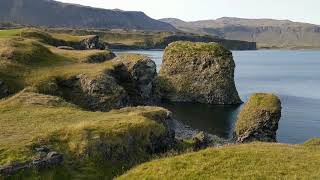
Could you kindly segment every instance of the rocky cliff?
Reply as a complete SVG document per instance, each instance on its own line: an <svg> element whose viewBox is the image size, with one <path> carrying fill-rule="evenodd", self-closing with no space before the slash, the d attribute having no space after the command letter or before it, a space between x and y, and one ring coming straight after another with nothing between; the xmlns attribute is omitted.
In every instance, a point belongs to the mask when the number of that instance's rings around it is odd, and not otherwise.
<svg viewBox="0 0 320 180"><path fill-rule="evenodd" d="M235 135L236 133L236 141L240 143L250 142L255 141L276 142L276 133L278 129L278 124L281 117L281 103L278 97L272 94L266 94L260 93L258 94L254 94L251 96L238 116L238 120L237 121Z"/></svg>
<svg viewBox="0 0 320 180"><path fill-rule="evenodd" d="M231 52L220 45L213 43L200 43L184 42L180 41L171 44L165 49L163 61L159 75L158 83L165 99L172 101L183 102L194 102L214 104L240 104L241 102L235 86L234 75L235 64Z"/></svg>

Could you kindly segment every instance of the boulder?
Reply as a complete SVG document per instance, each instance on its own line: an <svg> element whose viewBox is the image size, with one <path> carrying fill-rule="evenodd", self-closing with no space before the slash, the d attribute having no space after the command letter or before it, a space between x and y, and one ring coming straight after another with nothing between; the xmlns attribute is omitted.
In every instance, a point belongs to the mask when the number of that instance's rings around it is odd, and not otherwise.
<svg viewBox="0 0 320 180"><path fill-rule="evenodd" d="M130 101L131 101L133 105L148 105L153 104L156 100L154 96L154 84L155 78L157 74L156 66L155 62L150 59L149 57L141 55L133 54L121 55L114 60L118 62L118 64L115 68L113 75L117 80L119 84L125 88L130 97Z"/></svg>
<svg viewBox="0 0 320 180"><path fill-rule="evenodd" d="M158 80L161 80L159 87L161 93L164 99L175 102L194 102L212 104L238 104L242 103L237 92L234 79L235 63L231 52L223 47L215 43L198 43L178 41L170 44L165 50L164 54L163 63L161 67Z"/></svg>
<svg viewBox="0 0 320 180"><path fill-rule="evenodd" d="M252 95L247 102L238 116L235 133L235 138L238 143L243 143L255 141L272 142L276 142L276 133L278 129L278 124L281 117L281 103L278 97L272 94L257 93Z"/></svg>
<svg viewBox="0 0 320 180"><path fill-rule="evenodd" d="M129 98L127 93L124 88L119 85L114 78L106 73L101 74L96 76L89 76L85 74L81 74L77 76L72 77L66 80L62 80L58 82L59 89L66 100L75 104L85 109L93 111L109 111L112 109L117 109L129 106Z"/></svg>

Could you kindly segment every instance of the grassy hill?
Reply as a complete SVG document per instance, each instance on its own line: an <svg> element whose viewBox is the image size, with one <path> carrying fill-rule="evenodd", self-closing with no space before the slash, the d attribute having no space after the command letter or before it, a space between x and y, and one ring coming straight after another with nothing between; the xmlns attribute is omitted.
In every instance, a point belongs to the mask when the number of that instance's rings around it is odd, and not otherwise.
<svg viewBox="0 0 320 180"><path fill-rule="evenodd" d="M167 19L162 19L161 21L169 23L176 27L178 29L188 32L213 35L229 39L246 41L253 42L257 42L258 48L275 48L298 49L307 49L311 48L320 49L320 26L312 24L294 22L287 20L259 19L251 19L231 18L225 17L214 20L208 20L189 22L185 22L178 19L171 18Z"/></svg>
<svg viewBox="0 0 320 180"><path fill-rule="evenodd" d="M233 145L220 148L210 148L199 152L183 154L183 155L156 160L143 164L131 170L117 179L184 179L317 179L320 175L318 169L320 165L320 146L319 139L308 142L304 145L291 145L268 143L257 143L238 145Z"/></svg>
<svg viewBox="0 0 320 180"><path fill-rule="evenodd" d="M17 168L33 162L38 158L43 158L43 152L39 153L36 149L44 147L63 155L64 160L62 164L48 168L23 168L9 178L15 179L28 178L60 179L105 178L109 179L138 163L148 160L156 153L162 152L163 143L159 143L167 134L167 130L163 123L168 115L167 110L156 107L142 107L126 108L119 110L113 110L109 112L91 112L74 104L63 94L56 94L57 86L56 81L62 81L83 73L88 77L94 77L102 75L108 77L107 72L112 70L119 62L108 60L98 63L86 63L78 60L96 53L109 53L111 50L62 50L45 42L40 38L23 36L25 32L39 33L39 30L29 29L12 30L0 31L0 79L9 89L11 96L0 99L0 180L5 170L1 169L8 165ZM49 37L67 39L77 41L83 37L64 34L55 34ZM109 95L111 99L117 92L114 90ZM110 83L111 88L116 88Z"/></svg>
<svg viewBox="0 0 320 180"><path fill-rule="evenodd" d="M0 130L0 162L1 166L10 164L13 162L25 162L34 159L37 155L35 148L44 146L50 149L58 152L64 154L64 164L53 169L43 170L40 175L38 171L27 171L20 174L16 174L15 178L22 177L27 177L34 178L38 176L51 179L90 178L109 178L121 172L125 169L150 157L147 150L150 145L151 136L161 136L165 131L163 125L157 122L156 116L160 117L167 112L161 108L147 107L130 108L119 110L115 110L107 113L83 111L74 105L68 103L57 97L24 91L8 99L0 102L1 123ZM100 149L101 146L107 146L106 150Z"/></svg>

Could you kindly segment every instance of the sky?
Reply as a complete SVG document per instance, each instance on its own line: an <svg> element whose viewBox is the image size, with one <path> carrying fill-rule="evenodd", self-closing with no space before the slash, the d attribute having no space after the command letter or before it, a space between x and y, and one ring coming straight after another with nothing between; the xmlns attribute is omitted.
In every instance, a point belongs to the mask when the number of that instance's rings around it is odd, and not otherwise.
<svg viewBox="0 0 320 180"><path fill-rule="evenodd" d="M258 18L284 19L288 19L293 21L313 23L316 24L320 24L320 13L319 9L320 5L320 0L59 0L57 1L79 4L108 9L118 9L134 11L143 11L149 16L156 19L172 17L181 19L187 21L191 21L212 19L216 19L222 17Z"/></svg>

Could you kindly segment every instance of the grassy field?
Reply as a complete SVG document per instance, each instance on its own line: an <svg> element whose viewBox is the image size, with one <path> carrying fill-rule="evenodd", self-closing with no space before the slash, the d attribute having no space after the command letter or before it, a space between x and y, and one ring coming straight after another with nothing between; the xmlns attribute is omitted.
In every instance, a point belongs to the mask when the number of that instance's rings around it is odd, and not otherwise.
<svg viewBox="0 0 320 180"><path fill-rule="evenodd" d="M81 176L88 177L91 170L99 174L95 177L104 176L110 176L109 172L104 173L103 168L107 168L106 166L100 167L103 169L96 169L90 166L93 164L83 165L79 157L87 157L86 154L90 150L95 152L89 156L88 161L96 165L98 161L104 159L104 154L98 150L103 143L113 149L111 158L103 160L107 163L111 163L113 159L118 159L114 165L122 165L121 158L125 158L123 153L128 153L126 159L127 166L149 156L144 149L150 145L150 135L157 136L161 136L165 131L162 124L157 123L157 118L152 119L152 117L160 117L166 115L166 111L161 108L151 107L141 107L116 110L107 113L97 112L90 112L84 111L71 104L57 97L38 94L26 91L24 91L6 100L0 101L0 165L9 164L13 162L23 162L32 159L36 154L33 148L44 145L59 152L63 153L66 159L65 168L70 168L74 166L70 172L66 172L65 175L77 177ZM67 174L75 171L75 174ZM90 168L85 171L83 168ZM124 163L123 167L127 167Z"/></svg>
<svg viewBox="0 0 320 180"><path fill-rule="evenodd" d="M0 30L0 38L4 38L16 36L19 36L20 34L23 30L24 29L11 29L9 30Z"/></svg>
<svg viewBox="0 0 320 180"><path fill-rule="evenodd" d="M243 179L318 179L320 176L319 166L320 168L320 148L318 139L307 145L291 145L267 143L256 143L239 145L235 145L219 148L210 148L199 152L186 154L174 157L161 159L143 164L131 170L124 175L119 177L118 180L127 179L169 179Z"/></svg>

